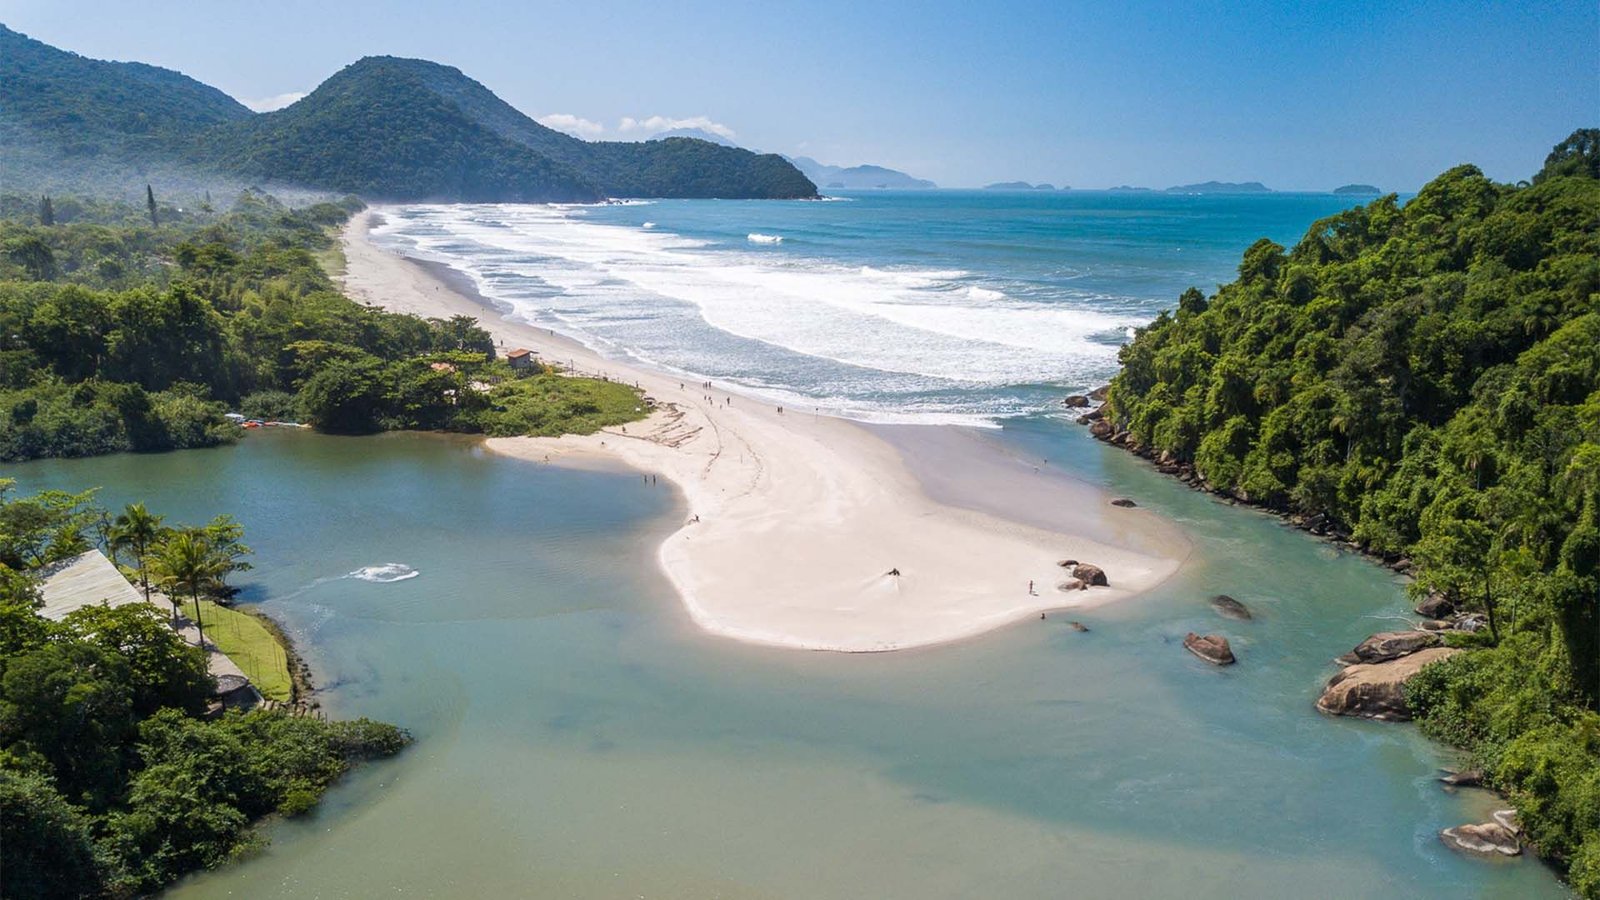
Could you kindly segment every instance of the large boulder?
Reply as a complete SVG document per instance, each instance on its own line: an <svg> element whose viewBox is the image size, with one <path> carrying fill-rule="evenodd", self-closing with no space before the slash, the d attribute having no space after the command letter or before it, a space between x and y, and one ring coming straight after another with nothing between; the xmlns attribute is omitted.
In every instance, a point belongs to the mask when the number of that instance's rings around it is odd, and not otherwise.
<svg viewBox="0 0 1600 900"><path fill-rule="evenodd" d="M1432 647L1385 662L1353 664L1331 678L1323 693L1316 702L1317 709L1325 714L1352 716L1387 721L1405 721L1411 719L1412 714L1404 699L1403 686L1426 665L1446 658L1461 651L1457 648Z"/></svg>
<svg viewBox="0 0 1600 900"><path fill-rule="evenodd" d="M1185 637L1183 643L1184 647L1199 658L1216 665L1231 665L1237 660L1226 637L1218 635L1199 635L1190 631Z"/></svg>
<svg viewBox="0 0 1600 900"><path fill-rule="evenodd" d="M1414 612L1418 615L1431 620L1445 619L1455 612L1455 605L1447 596L1439 592L1431 592L1414 607Z"/></svg>
<svg viewBox="0 0 1600 900"><path fill-rule="evenodd" d="M1223 617L1242 621L1251 620L1253 616L1249 609L1241 602L1225 594L1220 594L1212 597L1210 603L1213 609Z"/></svg>
<svg viewBox="0 0 1600 900"><path fill-rule="evenodd" d="M1089 399L1096 402L1103 402L1107 398L1109 390L1109 385L1105 385L1093 389L1088 395Z"/></svg>
<svg viewBox="0 0 1600 900"><path fill-rule="evenodd" d="M1351 652L1339 657L1342 664L1377 663L1396 659L1442 643L1441 637L1437 632L1428 630L1409 630L1374 634L1359 644Z"/></svg>
<svg viewBox="0 0 1600 900"><path fill-rule="evenodd" d="M1522 849L1518 835L1510 828L1498 821L1479 824L1468 824L1442 830L1439 835L1443 843L1455 850L1482 856L1515 856L1520 854Z"/></svg>
<svg viewBox="0 0 1600 900"><path fill-rule="evenodd" d="M1085 395L1076 394L1070 395L1062 400L1063 405L1069 408L1083 408L1089 406L1091 400Z"/></svg>
<svg viewBox="0 0 1600 900"><path fill-rule="evenodd" d="M1089 586L1110 586L1107 577L1101 567L1081 562L1072 569L1072 576Z"/></svg>
<svg viewBox="0 0 1600 900"><path fill-rule="evenodd" d="M1110 439L1116 432L1115 426L1109 421L1102 418L1094 420L1090 426L1090 432L1092 436L1101 439Z"/></svg>
<svg viewBox="0 0 1600 900"><path fill-rule="evenodd" d="M1110 504L1117 507L1124 508L1134 508L1138 504L1132 499L1119 497L1111 500Z"/></svg>

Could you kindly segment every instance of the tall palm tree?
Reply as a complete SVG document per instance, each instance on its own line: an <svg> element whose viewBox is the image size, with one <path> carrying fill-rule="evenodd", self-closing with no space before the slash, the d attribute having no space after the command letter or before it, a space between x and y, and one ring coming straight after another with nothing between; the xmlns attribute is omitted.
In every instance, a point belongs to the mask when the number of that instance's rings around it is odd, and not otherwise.
<svg viewBox="0 0 1600 900"><path fill-rule="evenodd" d="M186 591L193 601L200 646L204 647L205 641L199 603L201 590L215 584L222 571L222 564L205 532L201 529L185 528L170 534L153 548L150 566L160 585L168 592L169 600L179 591Z"/></svg>
<svg viewBox="0 0 1600 900"><path fill-rule="evenodd" d="M114 520L109 531L109 542L113 553L123 550L130 551L136 563L145 599L149 601L151 590L148 556L164 531L162 525L163 517L150 513L142 502L128 505ZM177 603L173 600L174 620L178 615Z"/></svg>

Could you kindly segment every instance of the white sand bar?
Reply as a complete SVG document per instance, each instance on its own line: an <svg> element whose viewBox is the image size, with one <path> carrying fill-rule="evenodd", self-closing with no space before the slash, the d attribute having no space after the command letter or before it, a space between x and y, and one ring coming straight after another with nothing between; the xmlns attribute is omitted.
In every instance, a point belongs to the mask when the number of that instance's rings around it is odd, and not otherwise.
<svg viewBox="0 0 1600 900"><path fill-rule="evenodd" d="M699 382L605 358L550 332L505 318L419 265L367 241L370 213L362 213L345 229L346 289L357 300L428 317L473 315L507 347L529 347L549 360L641 386L661 407L650 419L585 437L489 439L489 449L528 460L581 465L610 460L671 480L687 500L686 522L659 548L660 563L698 626L718 635L774 646L854 652L897 650L969 637L1048 610L1089 607L1127 598L1158 584L1175 571L1189 547L1179 537L1169 558L1119 546L1100 525L1108 497L1099 493L1080 530L1050 531L930 501L894 447L862 427L841 418L787 411L719 385L707 390ZM1103 567L1112 586L1066 593L1055 588L1069 574L1056 563L1070 557ZM1119 528L1169 528L1146 510L1128 510Z"/></svg>

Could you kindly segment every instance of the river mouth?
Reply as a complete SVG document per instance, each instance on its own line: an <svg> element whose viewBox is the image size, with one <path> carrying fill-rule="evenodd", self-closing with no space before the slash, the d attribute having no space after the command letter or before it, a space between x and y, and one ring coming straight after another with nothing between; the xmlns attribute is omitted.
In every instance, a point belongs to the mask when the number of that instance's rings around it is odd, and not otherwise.
<svg viewBox="0 0 1600 900"><path fill-rule="evenodd" d="M1406 608L1391 574L1257 514L1190 491L1056 420L1015 420L997 438L1011 454L1040 456L1178 523L1194 543L1189 561L1176 577L1132 602L1083 613L1084 634L1056 615L952 645L880 655L800 654L743 645L698 633L654 565L653 547L680 522L677 495L624 474L565 470L496 457L463 440L404 434L354 439L302 433L254 434L233 448L16 465L21 489L102 485L105 505L141 500L179 522L235 513L257 552L243 598L284 622L312 665L331 714L381 718L410 727L420 740L399 759L366 767L310 818L276 824L262 855L181 884L175 897L371 896L403 889L430 897L527 896L1056 897L1065 883L1092 893L1156 896L1306 896L1306 884L1338 885L1340 896L1562 895L1538 865L1485 866L1449 853L1434 835L1477 814L1471 793L1446 794L1431 779L1448 757L1410 728L1321 718L1311 707L1331 658ZM1192 629L1228 633L1241 663L1220 672L1184 653L1181 636ZM1257 613L1250 623L1220 620L1206 602L1216 592L1238 597ZM340 576L393 561L421 574L384 583Z"/></svg>

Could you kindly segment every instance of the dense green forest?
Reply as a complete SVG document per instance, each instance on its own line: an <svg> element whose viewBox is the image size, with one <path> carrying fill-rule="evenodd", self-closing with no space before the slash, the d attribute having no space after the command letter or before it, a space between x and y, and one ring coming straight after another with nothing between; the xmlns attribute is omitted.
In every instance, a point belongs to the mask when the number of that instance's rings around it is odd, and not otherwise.
<svg viewBox="0 0 1600 900"><path fill-rule="evenodd" d="M257 115L216 89L172 71L137 63L94 61L41 43L0 25L0 137L8 151L1 163L8 189L124 195L131 185L152 181L165 193L198 194L207 187L232 194L249 184L267 184L279 196L292 188L358 194L370 200L515 202L600 200L609 197L811 198L816 187L782 157L686 138L644 142L586 142L541 126L456 69L422 60L370 56L342 69L302 100L282 110Z"/></svg>
<svg viewBox="0 0 1600 900"><path fill-rule="evenodd" d="M1263 239L1245 251L1236 280L1209 297L1191 289L1124 348L1105 411L1124 444L1174 467L1188 467L1207 488L1303 517L1378 554L1415 561L1417 595L1438 592L1488 618L1486 630L1452 639L1476 649L1426 669L1410 692L1424 732L1469 750L1493 785L1514 799L1530 839L1544 855L1570 870L1571 881L1585 896L1600 896L1600 509L1600 129L1585 129L1558 145L1530 184L1496 184L1471 165L1450 169L1403 206L1391 195L1320 221L1290 250Z"/></svg>
<svg viewBox="0 0 1600 900"><path fill-rule="evenodd" d="M206 527L166 529L140 505L113 520L84 494L50 492L15 498L11 482L0 478L0 845L4 850L0 895L17 900L39 898L123 897L152 892L190 871L220 864L258 844L250 825L265 814L297 815L309 811L332 783L360 760L396 754L410 739L400 728L367 720L336 722L259 710L207 716L213 685L202 650L185 642L154 605L87 606L55 622L39 615L39 570L91 547L97 531L109 550L127 550L139 568L172 589L214 587L226 570L239 568L238 528L225 518Z"/></svg>
<svg viewBox="0 0 1600 900"><path fill-rule="evenodd" d="M542 374L519 378L496 355L491 338L473 319L427 320L362 306L341 295L316 259L335 245L330 232L358 202L290 210L265 195L245 193L227 214L192 213L170 225L158 203L154 224L125 206L52 199L53 226L0 220L0 460L211 446L237 438L241 429L224 416L231 407L252 418L308 422L327 432L364 433L388 429L435 429L495 435L585 433L642 416L638 392L620 384ZM0 210L25 214L45 207L13 198L0 201Z"/></svg>

